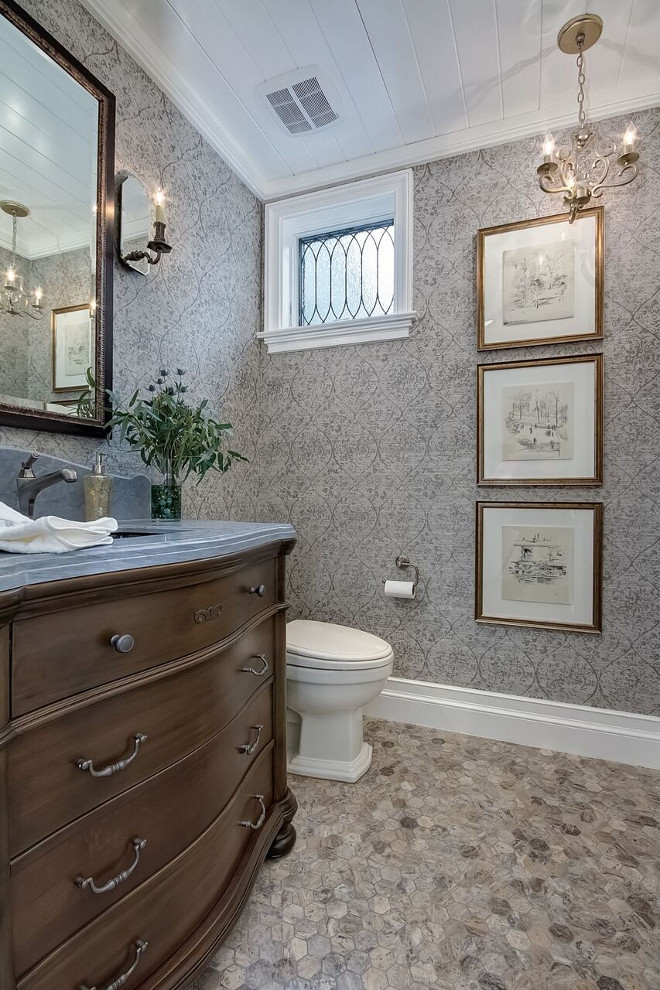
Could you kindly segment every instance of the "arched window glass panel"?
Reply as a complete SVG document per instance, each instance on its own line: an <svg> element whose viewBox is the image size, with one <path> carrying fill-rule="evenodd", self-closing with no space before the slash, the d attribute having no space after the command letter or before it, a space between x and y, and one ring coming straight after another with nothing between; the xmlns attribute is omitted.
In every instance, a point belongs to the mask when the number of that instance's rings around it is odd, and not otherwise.
<svg viewBox="0 0 660 990"><path fill-rule="evenodd" d="M299 239L299 283L300 289L299 326L317 325L342 320L380 316L392 312L394 301L394 220L386 220L309 236Z"/></svg>

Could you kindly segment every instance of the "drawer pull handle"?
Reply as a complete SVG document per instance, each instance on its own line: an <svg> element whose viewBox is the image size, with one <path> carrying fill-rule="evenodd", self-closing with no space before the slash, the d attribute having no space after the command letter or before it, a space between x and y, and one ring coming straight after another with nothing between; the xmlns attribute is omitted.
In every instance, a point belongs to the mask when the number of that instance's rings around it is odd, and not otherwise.
<svg viewBox="0 0 660 990"><path fill-rule="evenodd" d="M260 598L264 597L265 591L265 585L261 584L257 586L251 586L249 590L250 595L255 594Z"/></svg>
<svg viewBox="0 0 660 990"><path fill-rule="evenodd" d="M194 612L193 618L195 623L200 624L212 620L217 619L221 614L223 606L221 603L217 603L206 608L199 609Z"/></svg>
<svg viewBox="0 0 660 990"><path fill-rule="evenodd" d="M148 947L148 942L138 939L134 942L135 948L135 955L133 961L127 970L120 975L105 987L105 990L119 990L127 981L135 970L140 961L141 957ZM79 990L97 990L96 986L90 988L86 985L81 985Z"/></svg>
<svg viewBox="0 0 660 990"><path fill-rule="evenodd" d="M264 822L266 817L266 807L264 802L263 795L255 794L257 795L253 795L254 799L258 801L261 807L261 813L256 823L249 820L244 820L239 823L242 827L244 827L254 830L260 829Z"/></svg>
<svg viewBox="0 0 660 990"><path fill-rule="evenodd" d="M124 654L132 651L135 645L135 641L133 636L129 634L116 634L111 637L110 642L117 652Z"/></svg>
<svg viewBox="0 0 660 990"><path fill-rule="evenodd" d="M92 777L107 777L126 768L136 757L139 753L140 747L147 739L146 735L142 733L137 733L133 738L134 748L130 756L107 766L100 770L95 770L92 759L87 759L81 758L76 761L76 766L82 771L89 772Z"/></svg>
<svg viewBox="0 0 660 990"><path fill-rule="evenodd" d="M261 670L256 670L251 667L245 667L241 668L241 672L248 672L256 676L262 676L269 670L269 665L265 655L259 655L255 658L261 661L263 666Z"/></svg>
<svg viewBox="0 0 660 990"><path fill-rule="evenodd" d="M263 724L252 725L251 729L256 731L257 735L253 743L246 743L238 747L239 752L248 755L252 755L257 748L260 740L261 733L264 727Z"/></svg>
<svg viewBox="0 0 660 990"><path fill-rule="evenodd" d="M92 877L83 878L79 877L74 881L75 885L81 889L89 888L90 891L95 894L103 894L111 891L129 878L137 867L140 860L140 854L146 845L146 840L141 838L134 838L131 843L134 850L134 859L130 867L120 873L105 884L101 886L97 885Z"/></svg>

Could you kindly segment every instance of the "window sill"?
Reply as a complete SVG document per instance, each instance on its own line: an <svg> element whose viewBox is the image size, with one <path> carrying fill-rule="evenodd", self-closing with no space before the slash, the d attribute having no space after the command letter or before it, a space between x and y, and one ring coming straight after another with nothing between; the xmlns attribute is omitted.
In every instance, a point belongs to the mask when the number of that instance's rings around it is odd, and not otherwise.
<svg viewBox="0 0 660 990"><path fill-rule="evenodd" d="M408 337L416 315L415 311L398 314L393 314L356 320L344 320L318 325L280 329L258 333L257 337L265 342L269 353L275 353L399 339Z"/></svg>

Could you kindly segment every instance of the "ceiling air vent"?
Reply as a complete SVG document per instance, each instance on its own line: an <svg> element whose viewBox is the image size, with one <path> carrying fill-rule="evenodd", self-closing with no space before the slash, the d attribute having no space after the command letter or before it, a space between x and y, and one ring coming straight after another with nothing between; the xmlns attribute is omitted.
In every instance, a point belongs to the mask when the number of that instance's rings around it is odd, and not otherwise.
<svg viewBox="0 0 660 990"><path fill-rule="evenodd" d="M259 86L258 90L265 98L271 111L275 113L280 124L292 135L309 134L332 125L339 121L341 109L339 97L335 88L318 66L308 66L274 78Z"/></svg>

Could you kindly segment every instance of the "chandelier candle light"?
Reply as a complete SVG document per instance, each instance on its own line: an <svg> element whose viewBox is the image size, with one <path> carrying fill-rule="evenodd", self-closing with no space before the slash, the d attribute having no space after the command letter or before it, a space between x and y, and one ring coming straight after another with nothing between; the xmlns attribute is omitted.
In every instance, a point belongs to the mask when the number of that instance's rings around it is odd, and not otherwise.
<svg viewBox="0 0 660 990"><path fill-rule="evenodd" d="M17 248L17 224L19 218L24 218L30 216L30 210L24 205L10 201L0 201L0 209L12 217L12 253L10 265L5 273L0 298L0 311L12 316L29 316L36 320L43 318L43 307L42 303L43 291L40 286L33 290L32 294L25 290L23 277L18 270L16 258Z"/></svg>
<svg viewBox="0 0 660 990"><path fill-rule="evenodd" d="M579 211L589 206L592 199L600 198L604 189L627 185L637 176L639 154L635 151L636 132L632 123L626 131L620 148L615 142L600 148L597 132L587 124L584 103L585 69L584 52L597 42L602 32L603 22L597 15L586 13L567 22L559 31L557 43L561 51L568 54L577 54L578 84L578 129L573 133L569 149L557 148L551 134L547 135L543 144L543 160L537 169L541 190L553 194L564 194L564 203L569 207L571 224ZM613 169L614 161L618 169Z"/></svg>

